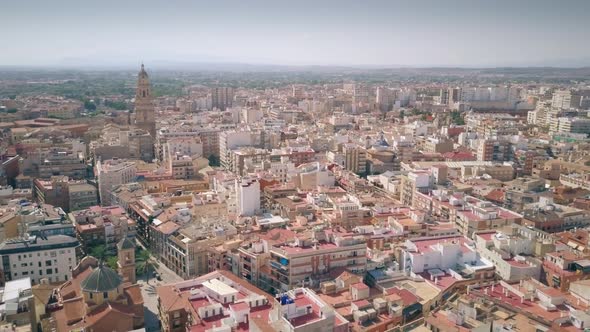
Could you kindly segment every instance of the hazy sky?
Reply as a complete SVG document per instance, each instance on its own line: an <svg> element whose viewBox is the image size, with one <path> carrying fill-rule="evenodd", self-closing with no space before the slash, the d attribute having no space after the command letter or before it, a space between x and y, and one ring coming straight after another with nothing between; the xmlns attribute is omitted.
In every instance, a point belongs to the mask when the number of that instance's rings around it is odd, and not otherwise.
<svg viewBox="0 0 590 332"><path fill-rule="evenodd" d="M300 65L314 64L323 65L488 66L558 65L563 66L590 65L590 0L433 0L429 1L361 0L277 0L271 1L243 0L230 1L120 0L0 0L0 65L39 65L87 63L106 64L133 63L154 61L231 62Z"/></svg>

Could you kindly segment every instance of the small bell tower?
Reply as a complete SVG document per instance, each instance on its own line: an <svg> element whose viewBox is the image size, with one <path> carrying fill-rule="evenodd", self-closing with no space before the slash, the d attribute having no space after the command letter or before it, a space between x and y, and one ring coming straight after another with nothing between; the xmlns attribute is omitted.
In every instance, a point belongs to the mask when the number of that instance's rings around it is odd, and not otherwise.
<svg viewBox="0 0 590 332"><path fill-rule="evenodd" d="M129 282L132 284L136 284L135 249L135 245L132 241L125 237L117 244L118 254L118 259L117 263L118 267L118 272L123 278L125 282Z"/></svg>

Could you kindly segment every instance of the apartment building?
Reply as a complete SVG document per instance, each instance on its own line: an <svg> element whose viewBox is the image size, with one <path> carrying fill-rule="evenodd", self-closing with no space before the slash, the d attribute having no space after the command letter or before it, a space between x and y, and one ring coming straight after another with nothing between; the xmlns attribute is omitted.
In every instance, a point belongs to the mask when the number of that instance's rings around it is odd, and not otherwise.
<svg viewBox="0 0 590 332"><path fill-rule="evenodd" d="M427 193L432 187L434 181L432 177L430 172L424 171L413 171L415 172L410 172L406 175L402 175L401 179L400 192L400 200L403 204L410 207L413 203L415 193Z"/></svg>
<svg viewBox="0 0 590 332"><path fill-rule="evenodd" d="M358 145L350 143L343 146L344 158L344 167L348 170L357 174L362 174L366 173L367 168L367 151L362 147Z"/></svg>
<svg viewBox="0 0 590 332"><path fill-rule="evenodd" d="M467 236L471 237L475 232L503 227L504 226L522 222L523 216L507 209L495 205L490 202L478 199L460 192L454 193L443 190L434 190L431 194L415 193L414 207L433 216L439 217L454 223L459 232Z"/></svg>
<svg viewBox="0 0 590 332"><path fill-rule="evenodd" d="M551 122L550 128L550 132L555 133L559 133L590 134L590 118L574 117L560 117Z"/></svg>
<svg viewBox="0 0 590 332"><path fill-rule="evenodd" d="M346 196L342 197L328 198L333 207L333 213L325 216L332 227L341 226L348 230L352 230L355 227L363 224L364 215L368 215L368 211L366 208L362 208L362 204L352 196Z"/></svg>
<svg viewBox="0 0 590 332"><path fill-rule="evenodd" d="M293 175L291 176L291 180L295 182L296 187L305 190L311 190L316 188L319 186L333 187L335 184L335 177L333 172L328 169L325 165L318 162L311 162L313 163L303 164L296 168Z"/></svg>
<svg viewBox="0 0 590 332"><path fill-rule="evenodd" d="M580 188L590 190L590 174L570 173L572 174L560 174L559 179L560 183L568 187L575 188Z"/></svg>
<svg viewBox="0 0 590 332"><path fill-rule="evenodd" d="M118 159L112 159L104 161L99 160L97 163L96 168L101 205L106 206L111 205L111 190L116 186L132 182L135 180L137 169L135 162Z"/></svg>
<svg viewBox="0 0 590 332"><path fill-rule="evenodd" d="M244 216L251 216L255 214L260 211L261 203L261 198L260 183L257 179L253 178L242 178L241 180L235 179L235 186L237 209L237 214Z"/></svg>
<svg viewBox="0 0 590 332"><path fill-rule="evenodd" d="M480 142L477 148L477 160L482 161L492 161L499 162L510 161L512 158L512 151L510 142L508 141L491 140L487 139Z"/></svg>
<svg viewBox="0 0 590 332"><path fill-rule="evenodd" d="M269 248L270 254L270 273L269 278L273 288L277 291L286 291L296 286L315 284L327 276L330 271L339 268L346 269L354 273L361 273L365 271L367 262L366 253L366 243L363 236L351 236L329 231L314 231L311 238L297 237L293 240L280 244L276 244Z"/></svg>
<svg viewBox="0 0 590 332"><path fill-rule="evenodd" d="M158 298L158 314L161 324L162 331L169 332L184 332L188 329L196 331L207 331L217 328L221 328L250 331L270 331L274 330L269 321L269 313L274 304L274 300L271 296L228 271L218 270L193 279L157 287L156 291Z"/></svg>
<svg viewBox="0 0 590 332"><path fill-rule="evenodd" d="M493 264L496 268L496 272L501 278L507 282L512 282L528 278L540 279L542 262L534 257L536 253L543 257L545 252L553 250L555 248L551 240L544 233L540 232L516 225L512 225L501 230L488 232L477 233L474 237L478 253Z"/></svg>
<svg viewBox="0 0 590 332"><path fill-rule="evenodd" d="M98 204L98 200L97 189L93 186L84 181L69 180L68 176L52 176L50 180L34 179L34 190L36 199L42 204L48 204L62 208L66 212L83 209Z"/></svg>
<svg viewBox="0 0 590 332"><path fill-rule="evenodd" d="M54 235L48 236L38 235L27 238L16 238L4 241L0 245L0 257L2 257L2 267L5 280L6 281L29 277L33 283L40 283L41 279L45 278L52 282L64 282L71 279L71 269L77 265L76 256L76 248L80 245L76 238L65 235Z"/></svg>
<svg viewBox="0 0 590 332"><path fill-rule="evenodd" d="M246 171L247 164L253 165L262 163L269 158L270 154L268 150L264 149L255 148L249 147L242 147L230 151L228 157L224 166L227 170L232 172L238 175L242 176L246 174L245 169Z"/></svg>
<svg viewBox="0 0 590 332"><path fill-rule="evenodd" d="M208 249L222 244L225 240L230 238L237 233L236 229L228 224L219 225L216 230L213 222L207 220L199 223L181 228L171 234L166 240L164 249L160 259L166 266L184 279L193 278L208 273Z"/></svg>
<svg viewBox="0 0 590 332"><path fill-rule="evenodd" d="M85 182L69 182L68 187L69 209L66 211L75 211L85 209L98 204L98 191L96 187Z"/></svg>
<svg viewBox="0 0 590 332"><path fill-rule="evenodd" d="M322 300L315 292L308 288L295 288L283 294L275 300L275 304L269 314L269 321L275 331L299 332L320 331L344 332L349 331L350 323L336 311L333 307Z"/></svg>
<svg viewBox="0 0 590 332"><path fill-rule="evenodd" d="M180 137L172 138L168 139L164 146L164 155L168 158L178 154L182 155L191 156L203 156L203 145L200 138L195 136L193 137ZM204 156L208 158L208 155Z"/></svg>
<svg viewBox="0 0 590 332"><path fill-rule="evenodd" d="M554 203L552 198L540 197L539 202L529 204L524 207L523 216L523 225L531 226L547 232L554 233L590 225L590 214L588 211L579 209L572 207Z"/></svg>
<svg viewBox="0 0 590 332"><path fill-rule="evenodd" d="M454 149L454 141L448 138L438 137L429 137L424 141L423 147L425 152L434 153L443 153L452 152Z"/></svg>
<svg viewBox="0 0 590 332"><path fill-rule="evenodd" d="M38 167L38 178L48 179L52 176L63 175L73 179L82 179L86 177L87 173L87 167L85 162L83 156L77 153L60 149L53 149L45 154L39 162Z"/></svg>
<svg viewBox="0 0 590 332"><path fill-rule="evenodd" d="M212 87L211 90L211 104L212 108L216 108L222 111L224 111L229 107L233 106L234 93L234 89L231 87Z"/></svg>
<svg viewBox="0 0 590 332"><path fill-rule="evenodd" d="M81 245L80 250L87 255L95 246L104 245L109 254L116 254L117 250L116 246L121 240L126 238L134 242L136 234L136 222L126 216L125 210L118 206L103 207L99 206L94 206L87 209L71 212L69 218L76 228L76 235Z"/></svg>
<svg viewBox="0 0 590 332"><path fill-rule="evenodd" d="M452 270L456 269L460 266L470 271L471 275L484 270L484 274L489 277L490 268L493 277L493 265L484 259L482 260L476 250L475 244L469 239L463 236L444 236L442 237L432 237L418 238L405 241L401 256L400 270L405 271L410 271L416 274L421 274L428 271L431 276L436 272ZM443 272L441 276L446 274Z"/></svg>
<svg viewBox="0 0 590 332"><path fill-rule="evenodd" d="M227 207L227 203L222 195L212 191L206 191L208 192L192 193L192 205L193 215L197 216L201 216L205 218L215 218L213 217L221 218L226 217L228 213Z"/></svg>

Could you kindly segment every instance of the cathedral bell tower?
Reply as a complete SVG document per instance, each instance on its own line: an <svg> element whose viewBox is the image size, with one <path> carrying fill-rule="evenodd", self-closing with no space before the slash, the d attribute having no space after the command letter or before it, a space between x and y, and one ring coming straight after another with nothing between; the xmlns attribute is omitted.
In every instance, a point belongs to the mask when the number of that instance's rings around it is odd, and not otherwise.
<svg viewBox="0 0 590 332"><path fill-rule="evenodd" d="M141 69L138 75L137 85L135 99L135 126L146 131L155 139L156 134L155 115L150 83L148 75L144 68L142 63Z"/></svg>

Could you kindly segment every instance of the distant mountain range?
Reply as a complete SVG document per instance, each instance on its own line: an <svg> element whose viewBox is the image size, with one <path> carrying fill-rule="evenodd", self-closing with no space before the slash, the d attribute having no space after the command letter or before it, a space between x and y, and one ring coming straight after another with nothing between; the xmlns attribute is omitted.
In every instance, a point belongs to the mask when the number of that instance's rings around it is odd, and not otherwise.
<svg viewBox="0 0 590 332"><path fill-rule="evenodd" d="M144 65L151 70L164 71L219 71L242 72L361 72L382 71L408 73L413 72L417 73L432 72L441 74L446 73L511 74L530 74L542 72L551 72L555 74L573 73L584 76L590 75L590 58L582 58L574 60L559 60L525 64L508 64L500 66L447 66L443 65L421 66L395 65L374 65L370 64L350 65L292 65L257 62L240 62L211 57L197 57L194 61L185 61L154 59L146 60ZM20 66L0 65L0 69L59 69L94 70L136 70L141 65L142 60L130 60L127 56L116 59L111 57L105 57L98 60L91 58L66 58L57 62L33 66Z"/></svg>

